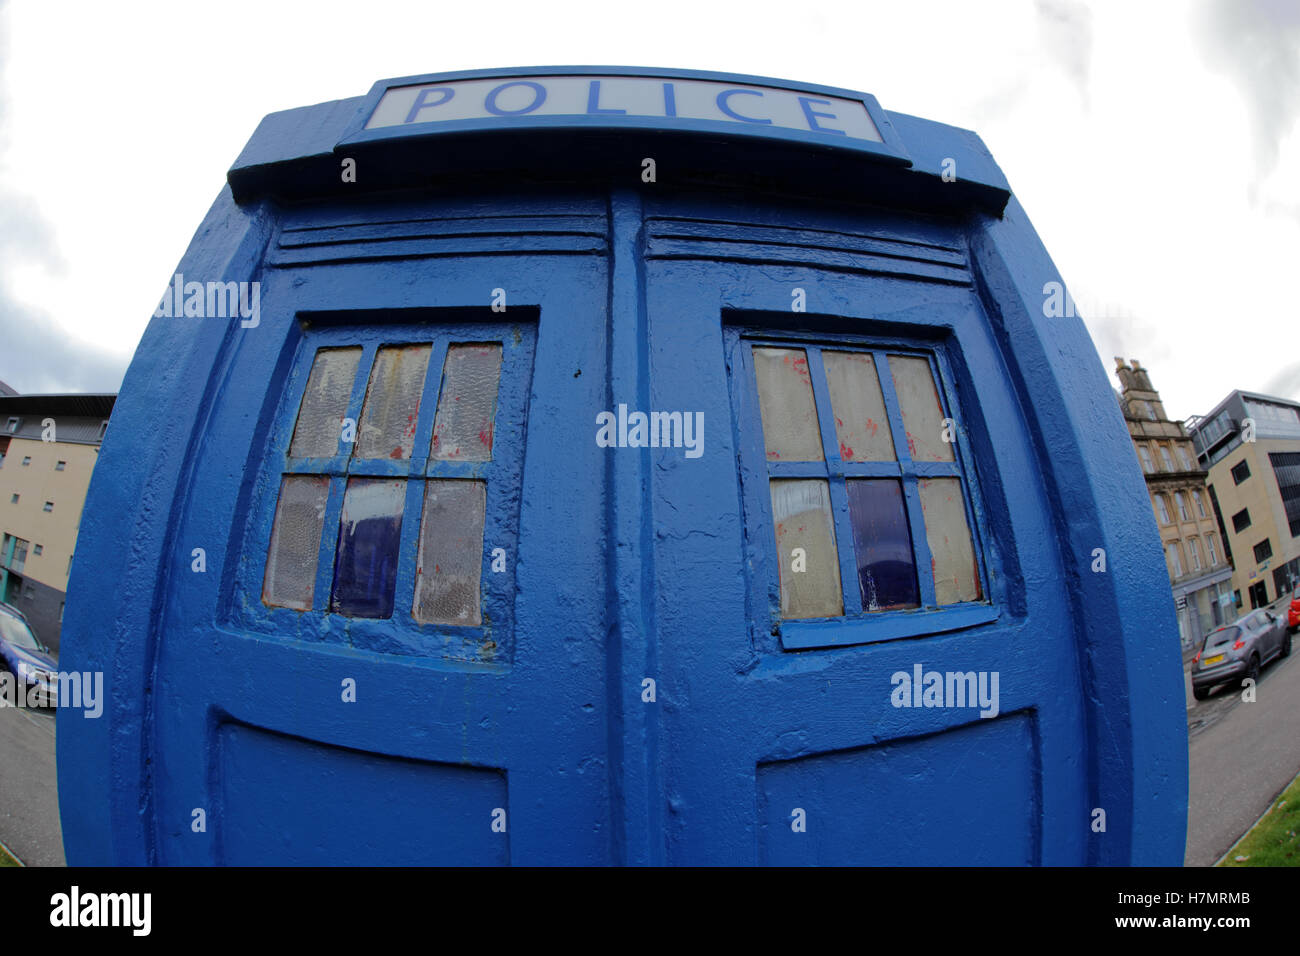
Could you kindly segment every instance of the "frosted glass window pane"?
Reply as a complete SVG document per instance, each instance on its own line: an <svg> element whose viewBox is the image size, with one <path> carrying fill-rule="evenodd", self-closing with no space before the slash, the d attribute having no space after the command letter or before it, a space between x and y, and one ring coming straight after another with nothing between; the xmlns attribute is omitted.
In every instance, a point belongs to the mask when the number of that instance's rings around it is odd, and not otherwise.
<svg viewBox="0 0 1300 956"><path fill-rule="evenodd" d="M902 489L898 480L852 480L846 483L863 608L869 612L919 607L920 599L915 558Z"/></svg>
<svg viewBox="0 0 1300 956"><path fill-rule="evenodd" d="M329 482L328 477L312 476L287 476L282 479L270 543L264 580L263 601L268 605L310 610L313 602L314 588Z"/></svg>
<svg viewBox="0 0 1300 956"><path fill-rule="evenodd" d="M405 487L404 480L351 478L347 483L341 516L330 610L350 617L387 618L392 616Z"/></svg>
<svg viewBox="0 0 1300 956"><path fill-rule="evenodd" d="M835 418L840 457L845 461L896 461L892 435L873 357L864 353L825 351L823 357L832 407Z"/></svg>
<svg viewBox="0 0 1300 956"><path fill-rule="evenodd" d="M827 481L819 479L777 479L770 483L780 577L781 613L783 618L806 618L839 616L844 614L838 556Z"/></svg>
<svg viewBox="0 0 1300 956"><path fill-rule="evenodd" d="M823 461L823 450L806 354L803 349L755 348L753 354L757 387L760 403L767 460Z"/></svg>
<svg viewBox="0 0 1300 956"><path fill-rule="evenodd" d="M355 456L361 458L382 458L402 460L411 458L422 391L431 350L431 345L407 345L381 348L377 352L359 423Z"/></svg>
<svg viewBox="0 0 1300 956"><path fill-rule="evenodd" d="M936 385L928 361L920 357L889 355L888 361L906 432L909 451L914 461L954 461L953 444L943 440L943 414Z"/></svg>
<svg viewBox="0 0 1300 956"><path fill-rule="evenodd" d="M485 486L483 482L466 480L429 480L426 485L412 616L422 623L458 625L477 625L481 624L480 603L480 580L482 564L485 503Z"/></svg>
<svg viewBox="0 0 1300 956"><path fill-rule="evenodd" d="M982 595L973 546L962 495L960 480L955 478L919 479L919 494L934 573L937 604L941 606L961 602L982 600Z"/></svg>
<svg viewBox="0 0 1300 956"><path fill-rule="evenodd" d="M430 453L430 457L440 460L489 461L492 456L495 408L501 368L501 345L476 343L451 345L447 352Z"/></svg>
<svg viewBox="0 0 1300 956"><path fill-rule="evenodd" d="M358 347L351 348L322 349L317 352L302 401L290 449L291 457L332 457L338 454L338 444L362 350Z"/></svg>

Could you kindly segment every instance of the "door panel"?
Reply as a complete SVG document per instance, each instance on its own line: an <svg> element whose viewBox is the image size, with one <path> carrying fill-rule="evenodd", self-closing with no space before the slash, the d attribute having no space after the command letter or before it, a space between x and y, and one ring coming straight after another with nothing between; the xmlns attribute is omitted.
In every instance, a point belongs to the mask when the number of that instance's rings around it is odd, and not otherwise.
<svg viewBox="0 0 1300 956"><path fill-rule="evenodd" d="M653 408L704 411L707 440L704 456L692 462L673 449L652 449L660 693L669 863L976 864L1080 863L1085 859L1084 727L1073 631L1059 563L1051 547L1036 548L1034 568L1019 567L1016 542L1056 539L1026 431L980 306L970 285L788 265L726 262L734 222L711 248L696 234L696 259L648 262L646 282ZM963 475L980 590L934 586L943 536L933 534L939 508L908 508L924 606L874 615L854 594L859 578L849 535L836 534L846 616L821 621L783 618L769 482L783 475L815 482L830 467L848 482L912 471L902 484L916 488L947 475ZM909 436L899 436L900 462L860 462L841 446L825 383L811 373L821 433L831 436L824 461L783 463L779 472L764 455L764 423L751 349L755 343L804 351L813 367L817 351L877 349L881 354L931 356L956 433L954 464L938 462ZM850 501L832 476L828 490L838 529L851 528ZM969 673L997 707L958 706L965 679ZM923 689L939 673L946 697L899 696L919 669ZM782 257L815 262L819 251L805 247ZM918 428L910 417L893 417L901 431ZM791 310L800 289L806 312Z"/></svg>
<svg viewBox="0 0 1300 956"><path fill-rule="evenodd" d="M532 254L282 265L263 276L261 326L230 348L243 380L271 383L263 400L215 402L190 478L190 504L175 537L177 586L164 609L153 708L159 863L601 863L609 860L604 622L603 491L590 477L603 466L591 436L589 409L604 405L607 270L603 254L549 256ZM262 600L277 500L285 475L322 475L327 485L315 589L303 610ZM343 390L358 431L357 456L295 457L287 453L318 348L362 348L356 378ZM470 398L478 372L454 372L456 348L494 341L502 350L495 422L460 421L439 397ZM396 522L379 529L366 496L349 497L357 482L397 483ZM395 394L427 382L419 413L370 410L368 394L386 381ZM455 488L486 488L480 560L462 560L478 546L473 520L464 528ZM371 602L376 549L391 548L396 540L395 567L382 572L392 608ZM353 550L347 604L328 611L339 580L331 562L345 542ZM427 351L427 372L412 371L383 349L415 344ZM191 571L191 551L205 548L207 573ZM505 312L490 308L495 288L505 290ZM481 584L481 602L463 592ZM421 542L425 522L437 533ZM193 829L201 810L207 829Z"/></svg>

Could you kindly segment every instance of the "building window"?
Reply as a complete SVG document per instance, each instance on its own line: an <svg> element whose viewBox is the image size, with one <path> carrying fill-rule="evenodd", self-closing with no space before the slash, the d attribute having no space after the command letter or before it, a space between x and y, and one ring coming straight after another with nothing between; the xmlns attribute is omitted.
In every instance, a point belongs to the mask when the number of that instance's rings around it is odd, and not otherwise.
<svg viewBox="0 0 1300 956"><path fill-rule="evenodd" d="M1290 534L1293 538L1300 535L1300 452L1276 452L1269 455L1288 521Z"/></svg>
<svg viewBox="0 0 1300 956"><path fill-rule="evenodd" d="M1163 444L1158 446L1164 468L1168 472L1174 472L1176 469L1168 446Z"/></svg>
<svg viewBox="0 0 1300 956"><path fill-rule="evenodd" d="M56 462L55 471L64 471L66 467L66 461L61 460Z"/></svg>
<svg viewBox="0 0 1300 956"><path fill-rule="evenodd" d="M508 616L513 591L504 574L482 576L494 559L484 548L509 550L517 523L518 490L522 472L522 439L532 355L532 334L487 324L465 326L463 337L446 328L436 335L426 326L401 344L387 344L398 331L385 330L386 341L365 345L329 344L342 333L327 332L302 369L306 387L283 432L288 453L271 524L261 599L266 606L330 613L350 618L403 619L427 626L481 629ZM355 420L355 441L340 432L344 420ZM470 639L482 632L451 632Z"/></svg>
<svg viewBox="0 0 1300 956"><path fill-rule="evenodd" d="M25 563L28 553L29 541L5 533L0 549L0 561L11 571L15 573L22 573L25 568Z"/></svg>
<svg viewBox="0 0 1300 956"><path fill-rule="evenodd" d="M1187 507L1185 497L1181 491L1173 493L1178 512L1182 521L1191 521L1191 515Z"/></svg>
<svg viewBox="0 0 1300 956"><path fill-rule="evenodd" d="M935 631L935 624L904 614L882 630L875 625L894 611L986 603L968 478L953 441L952 422L958 418L945 394L939 355L833 344L818 345L736 336L732 395L747 417L755 410L762 429L742 447L741 457L766 476L766 495L761 491L746 504L750 535L775 554L766 583L779 593L778 618L786 620L835 618L862 621L863 627L817 627L781 634L785 648L850 644Z"/></svg>
<svg viewBox="0 0 1300 956"><path fill-rule="evenodd" d="M33 550L34 556L41 556L43 553L43 546L40 544L35 544Z"/></svg>
<svg viewBox="0 0 1300 956"><path fill-rule="evenodd" d="M24 456L21 463L25 467L30 466L32 460L30 456Z"/></svg>
<svg viewBox="0 0 1300 956"><path fill-rule="evenodd" d="M63 621L64 610L65 606L65 602L60 602L58 621L61 625Z"/></svg>
<svg viewBox="0 0 1300 956"><path fill-rule="evenodd" d="M53 508L53 502L49 501L45 501L43 507L43 511L48 512L52 512Z"/></svg>
<svg viewBox="0 0 1300 956"><path fill-rule="evenodd" d="M1188 451L1187 446L1180 444L1177 447L1179 457L1185 471L1194 471L1195 469Z"/></svg>
<svg viewBox="0 0 1300 956"><path fill-rule="evenodd" d="M1211 568L1216 567L1219 563L1214 534L1210 533L1205 536L1207 555L1208 553L1209 564Z"/></svg>
<svg viewBox="0 0 1300 956"><path fill-rule="evenodd" d="M1182 577L1184 573L1180 549L1177 542L1169 542L1167 549L1171 572L1171 576L1175 579Z"/></svg>
<svg viewBox="0 0 1300 956"><path fill-rule="evenodd" d="M1202 570L1202 559L1200 550L1199 539L1194 536L1189 539L1189 550L1192 566L1192 570L1198 572Z"/></svg>
<svg viewBox="0 0 1300 956"><path fill-rule="evenodd" d="M1145 409L1147 418L1152 421L1157 421L1158 419L1157 411L1153 404L1148 402L1143 402Z"/></svg>
<svg viewBox="0 0 1300 956"><path fill-rule="evenodd" d="M1137 448L1144 472L1148 473L1152 473L1154 469L1151 453L1145 444L1139 444Z"/></svg>
<svg viewBox="0 0 1300 956"><path fill-rule="evenodd" d="M1232 520L1234 532L1239 533L1247 528L1252 524L1248 509L1243 509L1232 516Z"/></svg>
<svg viewBox="0 0 1300 956"><path fill-rule="evenodd" d="M19 493L13 493L11 496L11 503L15 504L19 502L20 498Z"/></svg>
<svg viewBox="0 0 1300 956"><path fill-rule="evenodd" d="M106 434L106 431L109 424L109 419L101 421L97 437L98 441L102 442Z"/></svg>
<svg viewBox="0 0 1300 956"><path fill-rule="evenodd" d="M1199 490L1194 489L1192 492L1193 499L1198 513L1201 518L1208 518L1208 514L1206 510L1202 496Z"/></svg>
<svg viewBox="0 0 1300 956"><path fill-rule="evenodd" d="M1235 484L1239 485L1245 480L1250 477L1251 473L1247 461L1243 460L1232 467L1231 474Z"/></svg>
<svg viewBox="0 0 1300 956"><path fill-rule="evenodd" d="M1163 495L1157 494L1154 498L1161 525L1169 525L1172 521Z"/></svg>
<svg viewBox="0 0 1300 956"><path fill-rule="evenodd" d="M6 428L8 433L15 434L19 428L22 420L18 417L9 417L8 419Z"/></svg>
<svg viewBox="0 0 1300 956"><path fill-rule="evenodd" d="M1270 541L1266 538L1254 546L1254 554L1256 563L1261 563L1271 558L1273 553Z"/></svg>

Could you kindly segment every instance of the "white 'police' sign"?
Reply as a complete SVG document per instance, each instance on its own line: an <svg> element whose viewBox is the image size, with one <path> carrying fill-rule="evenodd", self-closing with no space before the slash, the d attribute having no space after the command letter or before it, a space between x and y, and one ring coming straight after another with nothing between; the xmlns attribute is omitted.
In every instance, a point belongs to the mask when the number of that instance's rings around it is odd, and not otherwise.
<svg viewBox="0 0 1300 956"><path fill-rule="evenodd" d="M365 125L366 130L473 120L544 117L644 118L671 124L675 119L741 124L825 135L830 139L884 142L862 101L783 88L683 78L601 75L526 76L458 80L388 88Z"/></svg>

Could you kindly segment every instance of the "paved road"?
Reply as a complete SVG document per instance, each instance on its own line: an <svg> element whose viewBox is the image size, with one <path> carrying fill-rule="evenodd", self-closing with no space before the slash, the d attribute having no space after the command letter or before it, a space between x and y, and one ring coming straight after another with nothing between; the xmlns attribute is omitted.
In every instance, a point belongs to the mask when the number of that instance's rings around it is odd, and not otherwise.
<svg viewBox="0 0 1300 956"><path fill-rule="evenodd" d="M1242 702L1240 688L1219 689L1206 701L1194 701L1187 677L1190 778L1188 838L1184 863L1189 866L1210 866L1251 826L1300 770L1300 639L1296 639L1296 649L1289 658L1277 660L1261 673L1254 702Z"/></svg>
<svg viewBox="0 0 1300 956"><path fill-rule="evenodd" d="M55 765L55 723L52 711L32 710L3 707L0 711L0 840L28 866L59 866L65 863L58 810Z"/></svg>

